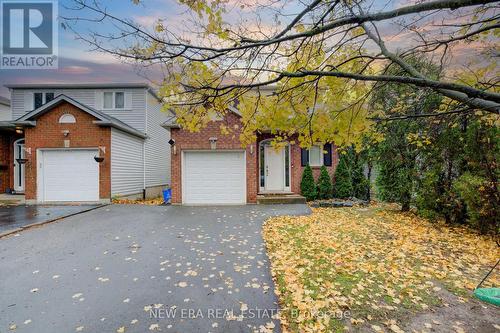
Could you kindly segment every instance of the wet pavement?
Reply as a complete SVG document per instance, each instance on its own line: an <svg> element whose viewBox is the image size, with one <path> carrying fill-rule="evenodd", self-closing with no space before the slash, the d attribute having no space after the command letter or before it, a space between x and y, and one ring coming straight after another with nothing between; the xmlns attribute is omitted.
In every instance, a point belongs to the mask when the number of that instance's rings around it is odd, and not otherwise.
<svg viewBox="0 0 500 333"><path fill-rule="evenodd" d="M301 215L311 213L307 205L256 205L221 207L142 206L134 205L111 205L67 218L61 222L49 224L0 239L0 332L8 332L11 327L17 332L53 333L58 332L209 332L215 333L262 332L280 332L279 321L272 316L277 313L278 306L264 243L261 233L263 223L268 217L278 215Z"/></svg>
<svg viewBox="0 0 500 333"><path fill-rule="evenodd" d="M41 223L57 219L97 207L97 205L75 205L69 206L65 205L51 206L37 206L39 205L29 206L22 205L20 206L0 206L0 234L35 223Z"/></svg>

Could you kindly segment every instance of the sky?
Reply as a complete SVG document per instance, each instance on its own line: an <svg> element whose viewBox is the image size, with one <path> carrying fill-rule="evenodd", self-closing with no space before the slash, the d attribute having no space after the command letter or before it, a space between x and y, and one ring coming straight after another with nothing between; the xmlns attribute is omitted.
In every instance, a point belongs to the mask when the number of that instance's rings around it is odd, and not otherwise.
<svg viewBox="0 0 500 333"><path fill-rule="evenodd" d="M147 81L144 77L137 75L132 65L122 63L117 59L107 54L92 51L89 46L81 41L75 39L75 34L71 31L60 27L58 31L59 39L59 68L52 70L45 69L31 70L10 70L0 69L0 96L10 98L10 93L5 84L20 83L81 82L140 82ZM133 5L130 0L105 0L106 7L118 16L131 18L140 23L148 25L154 22L158 16L174 20L183 10L172 0L146 0L144 5ZM72 4L70 0L59 0L59 15L71 15L72 12L65 8ZM79 28L83 30L95 27L102 30L102 26L97 26L93 24L79 24Z"/></svg>
<svg viewBox="0 0 500 333"><path fill-rule="evenodd" d="M51 70L46 69L32 70L10 70L0 69L0 95L8 98L10 94L5 85L17 83L104 82L142 82L147 81L146 77L137 74L135 69L132 65L123 63L119 60L108 54L92 51L89 45L77 39L73 31L59 27L58 31L59 49L59 68ZM182 18L186 17L186 8L180 6L176 0L141 0L141 4L135 6L131 0L101 0L102 4L106 6L107 11L118 17L130 19L146 27L152 27L158 18L162 18L168 27L178 27L182 29L190 29L190 27L182 24ZM387 10L415 2L415 0L373 0L372 11ZM103 34L114 29L106 23L80 22L77 27L77 31L84 34L90 30L98 31ZM67 7L75 5L71 0L59 0L59 16L82 16L81 12L70 11ZM392 38L392 45L406 45L410 40L406 34L399 34ZM229 6L234 6L239 9L242 4L249 3L254 4L264 0L227 0ZM262 23L270 29L278 29L274 23L272 17L264 17ZM393 26L378 26L382 32L386 31L390 34L397 29ZM148 79L156 80L161 79L160 72L149 72ZM298 12L300 8L291 6L290 14ZM245 12L245 8L240 11Z"/></svg>

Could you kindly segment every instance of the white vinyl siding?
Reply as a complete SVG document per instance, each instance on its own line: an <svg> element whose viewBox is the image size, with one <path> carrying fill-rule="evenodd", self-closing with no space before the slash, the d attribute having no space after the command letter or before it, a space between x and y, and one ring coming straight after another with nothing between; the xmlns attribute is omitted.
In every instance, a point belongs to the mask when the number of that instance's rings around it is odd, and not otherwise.
<svg viewBox="0 0 500 333"><path fill-rule="evenodd" d="M145 88L104 89L81 88L79 89L13 89L11 95L12 115L12 119L17 119L26 113L32 111L34 106L33 101L33 92L53 92L55 97L59 95L63 94L89 107L99 110L116 118L122 121L128 125L135 128L140 131L145 132L145 113L146 107ZM117 91L124 92L124 109L103 109L103 91Z"/></svg>
<svg viewBox="0 0 500 333"><path fill-rule="evenodd" d="M170 184L170 152L171 148L168 142L170 139L170 130L161 127L161 124L164 123L171 114L161 110L161 105L155 97L146 91L147 97L147 113L146 117L147 127L147 133L148 137L145 142L145 149L146 183L146 187L150 187L162 185Z"/></svg>
<svg viewBox="0 0 500 333"><path fill-rule="evenodd" d="M10 107L6 105L0 104L0 121L7 121L12 120L11 112Z"/></svg>
<svg viewBox="0 0 500 333"><path fill-rule="evenodd" d="M42 90L28 89L13 89L11 94L12 100L11 104L12 106L12 115L14 120L33 110L34 108L34 92L54 93L54 98L62 94L74 99L83 104L92 108L95 108L95 93L93 89L46 89Z"/></svg>
<svg viewBox="0 0 500 333"><path fill-rule="evenodd" d="M111 192L113 196L120 196L141 193L144 187L143 158L143 144L144 140L130 135L116 129L112 129L111 134Z"/></svg>
<svg viewBox="0 0 500 333"><path fill-rule="evenodd" d="M142 132L146 132L146 124L145 126L146 118L146 106L145 89L141 88L135 89L123 89L115 90L117 89L109 90L102 89L100 90L96 90L96 108L101 111L114 117ZM113 104L113 109L108 109L104 108L104 92L112 92L113 96L112 100ZM124 92L124 108L115 108L116 104L116 92Z"/></svg>

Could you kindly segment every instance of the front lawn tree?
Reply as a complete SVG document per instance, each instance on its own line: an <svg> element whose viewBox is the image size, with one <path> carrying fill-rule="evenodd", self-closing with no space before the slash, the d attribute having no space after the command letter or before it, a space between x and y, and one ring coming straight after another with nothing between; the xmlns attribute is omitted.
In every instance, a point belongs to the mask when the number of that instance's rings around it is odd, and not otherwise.
<svg viewBox="0 0 500 333"><path fill-rule="evenodd" d="M145 68L157 68L164 73L160 82L160 95L165 101L165 108L175 108L179 123L189 130L195 131L204 126L215 113L223 114L237 103L242 116L243 133L240 137L243 143L251 142L259 129L275 131L285 138L295 133L303 147L320 142L334 142L338 145L359 144L360 133L366 132L373 123L365 103L375 90L387 84L409 87L419 90L430 90L442 97L442 114L465 113L476 110L499 115L498 77L492 71L472 82L459 81L455 75L457 69L474 71L476 66L486 66L495 62L495 35L499 29L498 2L491 0L433 0L416 3L324 0L243 2L237 6L232 1L212 0L177 0L189 12L192 22L183 22L181 17L170 24L167 15L145 25L111 12L98 0L73 0L74 15L65 15L63 24L98 51L106 52ZM430 58L439 68L449 69L444 76L434 77L414 66L409 58ZM100 23L98 27L115 27L113 31L84 32L78 24L91 21ZM453 50L468 51L467 56L457 57ZM147 6L147 1L131 0L134 4ZM388 73L390 67L397 67L400 74Z"/></svg>
<svg viewBox="0 0 500 333"><path fill-rule="evenodd" d="M411 205L418 175L418 163L422 150L418 148L430 143L423 131L425 127L425 118L417 118L403 119L409 115L431 114L438 111L441 97L431 90L420 90L410 86L399 85L391 83L379 88L370 103L374 109L378 110L394 120L381 122L376 125L376 130L381 134L383 139L377 144L378 166L377 187L378 197L385 201L396 202L400 203L403 211L408 211ZM416 68L430 77L439 78L439 69L428 61L414 58L408 60ZM388 69L389 73L396 75L405 75L404 71L394 65Z"/></svg>

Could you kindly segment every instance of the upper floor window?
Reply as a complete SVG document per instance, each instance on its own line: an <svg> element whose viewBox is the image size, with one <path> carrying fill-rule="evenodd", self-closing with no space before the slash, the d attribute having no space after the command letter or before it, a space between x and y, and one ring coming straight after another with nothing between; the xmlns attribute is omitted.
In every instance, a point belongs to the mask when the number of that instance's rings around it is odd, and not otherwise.
<svg viewBox="0 0 500 333"><path fill-rule="evenodd" d="M35 92L34 95L34 109L36 109L45 104L53 100L54 98L54 93L52 92Z"/></svg>
<svg viewBox="0 0 500 333"><path fill-rule="evenodd" d="M71 114L63 114L59 119L59 123L63 123L67 124L72 123L76 123L76 118Z"/></svg>
<svg viewBox="0 0 500 333"><path fill-rule="evenodd" d="M313 145L309 150L309 165L312 166L322 166L323 164L323 150L321 146L319 145Z"/></svg>
<svg viewBox="0 0 500 333"><path fill-rule="evenodd" d="M104 92L103 101L103 108L106 109L124 109L125 107L125 93L123 92Z"/></svg>

